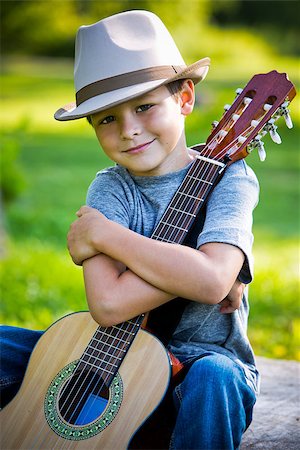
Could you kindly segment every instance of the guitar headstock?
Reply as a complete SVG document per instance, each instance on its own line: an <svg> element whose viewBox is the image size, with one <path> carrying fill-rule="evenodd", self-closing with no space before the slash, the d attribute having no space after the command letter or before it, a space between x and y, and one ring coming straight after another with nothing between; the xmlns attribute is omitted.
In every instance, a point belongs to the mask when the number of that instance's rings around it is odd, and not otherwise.
<svg viewBox="0 0 300 450"><path fill-rule="evenodd" d="M296 94L295 88L292 82L288 80L287 75L274 70L266 74L257 74L252 78L243 90L239 89L236 91L237 95L232 105L227 105L224 107L225 111L220 121L213 123L214 128L207 141L202 153L204 156L219 160L230 164L233 162L246 157L252 150L257 149L261 160L265 159L265 152L262 137L269 132L274 142L281 143L281 139L277 131L276 121L279 117L283 116L289 129L293 127L289 113L288 106Z"/></svg>

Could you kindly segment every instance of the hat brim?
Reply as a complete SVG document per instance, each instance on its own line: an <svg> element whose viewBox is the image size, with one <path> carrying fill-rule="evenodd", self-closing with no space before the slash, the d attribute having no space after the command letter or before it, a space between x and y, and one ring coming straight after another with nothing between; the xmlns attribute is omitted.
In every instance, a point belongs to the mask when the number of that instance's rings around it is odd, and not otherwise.
<svg viewBox="0 0 300 450"><path fill-rule="evenodd" d="M189 66L188 66L171 78L145 82L103 93L95 96L85 101L78 106L74 103L70 103L56 111L54 118L59 121L65 121L79 119L112 107L129 100L142 95L152 90L161 86L180 79L192 79L195 84L201 81L206 77L210 63L210 58L204 58Z"/></svg>

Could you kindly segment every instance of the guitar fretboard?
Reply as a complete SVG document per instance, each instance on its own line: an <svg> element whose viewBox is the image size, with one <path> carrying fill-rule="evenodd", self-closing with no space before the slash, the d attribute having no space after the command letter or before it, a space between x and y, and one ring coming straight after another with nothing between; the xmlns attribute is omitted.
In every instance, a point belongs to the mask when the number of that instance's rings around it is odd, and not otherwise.
<svg viewBox="0 0 300 450"><path fill-rule="evenodd" d="M220 172L225 166L225 165L216 161L210 162L206 159L197 158L193 163L179 188L173 197L168 207L160 220L151 237L154 239L166 242L182 244L194 221L212 189L218 180Z"/></svg>

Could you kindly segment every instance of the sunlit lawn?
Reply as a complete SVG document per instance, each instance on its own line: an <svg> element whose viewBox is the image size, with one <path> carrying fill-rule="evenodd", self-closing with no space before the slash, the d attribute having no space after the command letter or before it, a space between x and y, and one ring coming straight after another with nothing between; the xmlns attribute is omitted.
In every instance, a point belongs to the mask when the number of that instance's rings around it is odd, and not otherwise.
<svg viewBox="0 0 300 450"><path fill-rule="evenodd" d="M25 188L17 199L5 208L4 222L6 233L2 265L2 322L29 327L44 328L63 314L86 308L81 271L71 263L65 244L65 238L70 222L74 219L77 208L84 202L87 188L97 171L109 163L100 150L89 125L83 121L60 124L52 119L53 111L73 97L69 63L63 66L50 65L38 77L29 72L28 76L20 76L23 70L20 65L13 73L5 76L2 83L3 106L1 113L3 143L11 142L20 148L20 162L25 178ZM280 127L284 143L279 147L266 137L267 159L262 165L253 153L247 160L257 173L261 187L261 201L255 213L254 232L256 236L254 250L256 262L255 279L250 289L251 308L249 334L256 353L261 355L284 358L299 358L299 286L298 282L299 268L298 241L299 217L299 115L294 114L295 130L287 131L282 119ZM216 77L206 81L199 92L200 106L193 118L187 122L189 144L204 141L209 133L211 120L219 118L224 103L228 103L234 98L234 89L240 86L231 80L220 80Z"/></svg>

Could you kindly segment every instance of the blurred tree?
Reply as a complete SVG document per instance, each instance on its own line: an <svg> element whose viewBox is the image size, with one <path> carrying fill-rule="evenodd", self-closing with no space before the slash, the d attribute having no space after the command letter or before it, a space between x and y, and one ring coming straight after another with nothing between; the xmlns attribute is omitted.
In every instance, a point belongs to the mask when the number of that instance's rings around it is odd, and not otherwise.
<svg viewBox="0 0 300 450"><path fill-rule="evenodd" d="M76 2L72 1L66 1L58 2L54 0L41 1L35 0L25 1L15 0L5 1L1 0L1 54L28 54L56 56L70 56L73 54L74 42L74 30L79 26L80 22L75 6Z"/></svg>
<svg viewBox="0 0 300 450"><path fill-rule="evenodd" d="M193 29L202 23L207 22L208 18L210 0L156 0L105 0L101 1L71 0L58 1L54 0L43 1L39 0L1 0L1 54L22 54L50 56L73 56L74 42L74 35L78 27L83 24L89 24L108 16L123 11L135 9L143 9L152 11L160 16L165 23L172 31L179 29L182 36L183 32L192 39L191 33L186 33L187 23Z"/></svg>
<svg viewBox="0 0 300 450"><path fill-rule="evenodd" d="M300 51L299 21L300 11L300 2L297 0L261 0L257 1L249 0L226 0L218 1L210 0L211 21L220 26L239 26L248 27L256 30L277 46L280 52L288 54L295 54L299 55Z"/></svg>

